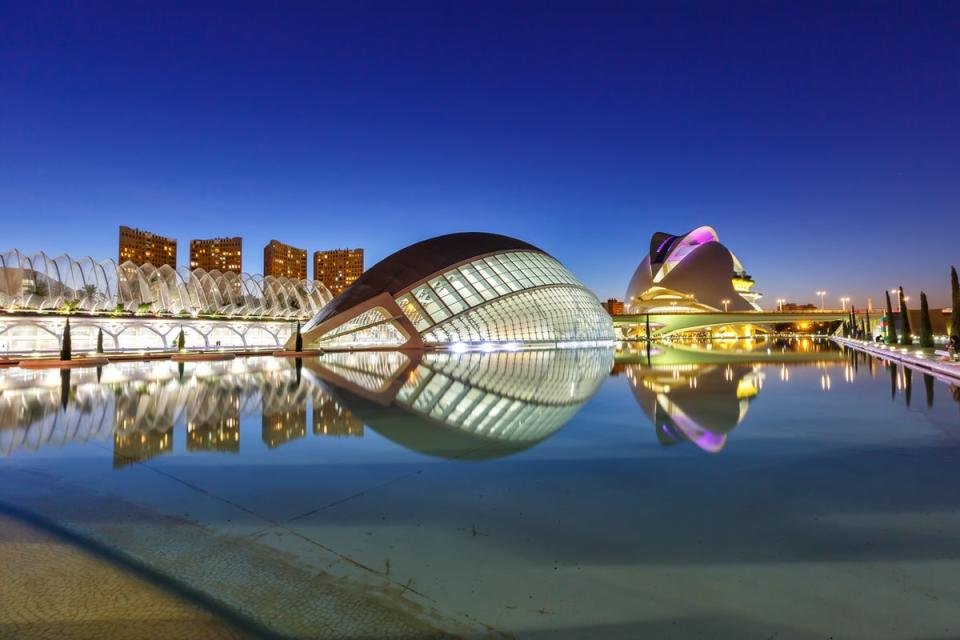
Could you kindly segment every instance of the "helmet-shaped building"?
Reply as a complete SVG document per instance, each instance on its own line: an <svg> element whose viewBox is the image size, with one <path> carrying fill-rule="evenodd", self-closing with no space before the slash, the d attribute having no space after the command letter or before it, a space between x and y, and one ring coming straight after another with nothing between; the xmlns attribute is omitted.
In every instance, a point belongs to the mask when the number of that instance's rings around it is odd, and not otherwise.
<svg viewBox="0 0 960 640"><path fill-rule="evenodd" d="M721 243L715 230L708 226L702 226L683 235L672 235L661 232L655 233L651 239L649 252L635 272L628 286L624 303L627 313L687 311L715 311L719 310L740 311L761 310L755 301L762 295L753 291L755 283L734 254Z"/></svg>
<svg viewBox="0 0 960 640"><path fill-rule="evenodd" d="M372 267L341 294L319 311L302 331L304 348L354 349L443 347L514 348L524 345L549 347L587 345L614 340L612 321L595 296L552 256L529 244L506 236L484 233L456 233L421 241L394 253Z"/></svg>

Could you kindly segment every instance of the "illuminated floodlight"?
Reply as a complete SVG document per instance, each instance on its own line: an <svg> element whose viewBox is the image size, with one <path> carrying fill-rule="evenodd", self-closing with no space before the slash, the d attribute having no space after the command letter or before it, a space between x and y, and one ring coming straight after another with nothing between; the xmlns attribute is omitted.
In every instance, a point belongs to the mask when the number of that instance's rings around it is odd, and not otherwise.
<svg viewBox="0 0 960 640"><path fill-rule="evenodd" d="M450 349L452 352L460 354L465 353L469 350L469 346L465 343L461 342L456 342L451 345Z"/></svg>

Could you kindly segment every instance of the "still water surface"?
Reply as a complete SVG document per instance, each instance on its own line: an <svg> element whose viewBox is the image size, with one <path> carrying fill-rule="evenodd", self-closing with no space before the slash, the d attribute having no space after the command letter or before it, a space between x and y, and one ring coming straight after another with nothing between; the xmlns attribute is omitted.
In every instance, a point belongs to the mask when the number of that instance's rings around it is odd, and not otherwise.
<svg viewBox="0 0 960 640"><path fill-rule="evenodd" d="M257 634L290 637L464 637L949 638L960 636L960 409L957 389L930 377L841 350L828 341L660 344L648 352L595 350L474 354L332 354L300 362L267 357L179 366L168 362L119 364L62 376L58 373L0 370L0 511L79 537Z"/></svg>

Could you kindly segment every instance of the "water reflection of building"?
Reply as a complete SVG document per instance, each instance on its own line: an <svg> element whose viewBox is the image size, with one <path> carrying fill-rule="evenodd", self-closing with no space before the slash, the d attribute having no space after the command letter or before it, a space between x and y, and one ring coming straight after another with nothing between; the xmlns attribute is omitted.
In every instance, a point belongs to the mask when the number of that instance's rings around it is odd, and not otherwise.
<svg viewBox="0 0 960 640"><path fill-rule="evenodd" d="M262 417L262 441L270 448L274 448L286 443L306 436L306 410L291 410L270 414L264 413Z"/></svg>
<svg viewBox="0 0 960 640"><path fill-rule="evenodd" d="M336 387L347 408L370 428L405 447L431 455L468 459L502 456L530 447L553 434L577 413L608 374L612 365L612 350L582 349L479 353L426 352L330 354L306 363L311 373Z"/></svg>
<svg viewBox="0 0 960 640"><path fill-rule="evenodd" d="M141 462L172 451L173 435L173 425L162 431L155 431L151 430L124 434L118 432L114 434L113 468L118 469L133 463Z"/></svg>
<svg viewBox="0 0 960 640"><path fill-rule="evenodd" d="M240 424L239 407L235 411L217 420L197 421L187 420L187 451L205 451L228 452L234 453L239 451Z"/></svg>
<svg viewBox="0 0 960 640"><path fill-rule="evenodd" d="M728 433L743 421L751 402L762 388L763 374L751 364L703 365L680 364L669 366L647 367L632 365L627 368L627 376L638 403L654 424L658 440L664 447L689 440L704 451L717 452L725 446Z"/></svg>
<svg viewBox="0 0 960 640"><path fill-rule="evenodd" d="M320 402L315 401L313 409L313 434L320 436L349 436L362 437L364 432L364 424L336 400L329 398Z"/></svg>

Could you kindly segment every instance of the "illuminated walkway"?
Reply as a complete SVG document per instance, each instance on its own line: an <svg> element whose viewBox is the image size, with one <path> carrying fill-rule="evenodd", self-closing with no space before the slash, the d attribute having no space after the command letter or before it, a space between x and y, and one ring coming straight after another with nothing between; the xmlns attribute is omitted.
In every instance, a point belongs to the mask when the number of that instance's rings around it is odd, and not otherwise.
<svg viewBox="0 0 960 640"><path fill-rule="evenodd" d="M960 383L960 363L952 363L941 360L939 356L931 354L929 349L921 349L915 345L910 346L890 345L836 337L834 340L839 344L890 361L897 362L909 367L926 371L951 384ZM945 349L941 344L938 348Z"/></svg>

